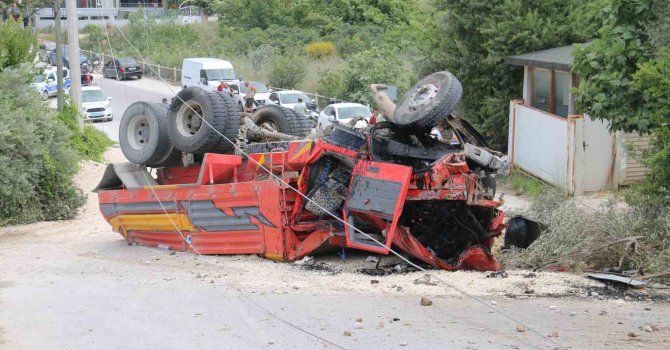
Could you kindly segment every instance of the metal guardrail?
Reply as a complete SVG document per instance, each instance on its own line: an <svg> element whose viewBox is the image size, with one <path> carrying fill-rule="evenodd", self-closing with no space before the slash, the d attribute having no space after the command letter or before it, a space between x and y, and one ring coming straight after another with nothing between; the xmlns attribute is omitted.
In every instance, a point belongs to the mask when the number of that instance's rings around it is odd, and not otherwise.
<svg viewBox="0 0 670 350"><path fill-rule="evenodd" d="M143 74L147 77L152 77L161 78L168 81L173 82L180 82L181 78L181 69L171 67L167 67L156 64L151 63L144 61L137 61L144 66ZM103 66L110 60L114 58L118 58L118 56L114 56L102 53L95 52L90 50L80 50L85 53L88 57L97 56L101 58L101 63Z"/></svg>
<svg viewBox="0 0 670 350"><path fill-rule="evenodd" d="M147 77L153 77L172 82L180 83L181 79L181 69L172 67L168 67L142 61L137 61L144 66L143 74ZM319 110L321 110L333 100L335 103L348 102L343 100L327 96L325 96L313 93L304 92L309 98L316 102ZM105 63L114 58L118 58L118 56L114 56L102 53L98 53L90 50L84 50L80 50L85 53L89 58L96 55L101 58L101 63L104 67ZM293 89L290 89L274 87L268 87L276 91L291 90Z"/></svg>

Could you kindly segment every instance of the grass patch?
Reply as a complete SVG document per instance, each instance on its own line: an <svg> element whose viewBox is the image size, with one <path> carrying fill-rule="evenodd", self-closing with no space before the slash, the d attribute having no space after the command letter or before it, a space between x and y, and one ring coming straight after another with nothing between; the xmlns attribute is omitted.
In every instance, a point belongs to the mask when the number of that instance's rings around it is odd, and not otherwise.
<svg viewBox="0 0 670 350"><path fill-rule="evenodd" d="M517 169L515 169L510 175L502 179L502 184L512 190L517 195L526 195L534 197L554 188L550 185L537 178Z"/></svg>

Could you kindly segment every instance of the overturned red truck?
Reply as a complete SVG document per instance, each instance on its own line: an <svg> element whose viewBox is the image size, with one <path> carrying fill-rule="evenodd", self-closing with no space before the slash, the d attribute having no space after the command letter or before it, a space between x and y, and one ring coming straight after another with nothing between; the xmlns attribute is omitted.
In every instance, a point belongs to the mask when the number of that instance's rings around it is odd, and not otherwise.
<svg viewBox="0 0 670 350"><path fill-rule="evenodd" d="M438 72L417 83L395 106L386 97L381 86L373 86L377 101L388 120L360 129L334 123L333 128L321 134L306 136L311 126L305 117L278 106L264 106L252 115L240 114L231 98L195 87L181 90L168 109L157 104L139 102L130 106L123 116L120 131L121 146L130 163L110 164L97 190L102 216L130 243L208 254L257 254L273 260L293 261L328 246L363 250L386 255L392 247L423 263L442 269L498 270L500 266L490 252L493 241L505 228L500 201L494 199L496 174L509 170L505 159L487 148L485 140L466 122L452 112L461 95L461 84L449 72ZM453 134L452 141L441 142L429 136L430 128L441 120Z"/></svg>

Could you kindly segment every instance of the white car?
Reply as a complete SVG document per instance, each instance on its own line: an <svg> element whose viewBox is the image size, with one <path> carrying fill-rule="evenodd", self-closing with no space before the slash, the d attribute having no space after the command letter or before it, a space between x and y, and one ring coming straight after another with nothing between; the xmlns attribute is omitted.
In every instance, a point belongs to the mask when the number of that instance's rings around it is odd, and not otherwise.
<svg viewBox="0 0 670 350"><path fill-rule="evenodd" d="M319 115L317 126L317 130L322 130L335 122L342 124L348 124L353 118L362 117L367 121L358 121L354 126L354 128L363 128L367 126L372 114L369 108L365 105L354 103L335 103L326 107Z"/></svg>
<svg viewBox="0 0 670 350"><path fill-rule="evenodd" d="M107 97L100 87L94 86L86 86L82 88L82 104L84 113L87 118L92 121L111 121L113 118L113 113L111 105L111 97Z"/></svg>
<svg viewBox="0 0 670 350"><path fill-rule="evenodd" d="M266 85L260 82L250 81L249 83L256 89L255 100L258 106L262 106L268 101L271 91ZM245 96L248 90L244 83L240 82L241 83L231 83L230 85L234 92L235 92L234 97L237 102L238 107L242 112L245 101ZM253 105L253 110L257 109L257 105Z"/></svg>
<svg viewBox="0 0 670 350"><path fill-rule="evenodd" d="M46 100L50 97L57 95L56 68L55 68L46 69L42 74L35 76L35 77L31 86L37 90L42 96ZM68 91L70 87L71 82L69 76L69 70L63 66L63 87L64 91Z"/></svg>
<svg viewBox="0 0 670 350"><path fill-rule="evenodd" d="M302 97L302 102L306 104L310 104L313 102L311 100L304 92L295 90L284 90L280 91L274 91L270 94L268 103L272 103L291 109L298 103L298 99Z"/></svg>

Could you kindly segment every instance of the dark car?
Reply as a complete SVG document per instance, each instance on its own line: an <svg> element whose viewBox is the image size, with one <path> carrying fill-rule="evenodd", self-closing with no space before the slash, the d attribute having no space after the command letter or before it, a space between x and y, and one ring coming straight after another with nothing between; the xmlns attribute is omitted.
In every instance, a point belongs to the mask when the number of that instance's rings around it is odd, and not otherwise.
<svg viewBox="0 0 670 350"><path fill-rule="evenodd" d="M67 47L63 47L62 50L63 66L67 68L70 68L69 59L69 51ZM55 49L51 51L50 50L47 56L48 62L51 65L55 66L56 64L56 51ZM80 51L80 64L89 63L89 59L88 58L84 53Z"/></svg>
<svg viewBox="0 0 670 350"><path fill-rule="evenodd" d="M103 68L103 77L108 78L114 78L118 80L126 79L130 77L136 77L141 80L143 73L143 66L138 63L132 58L117 58L108 61Z"/></svg>

